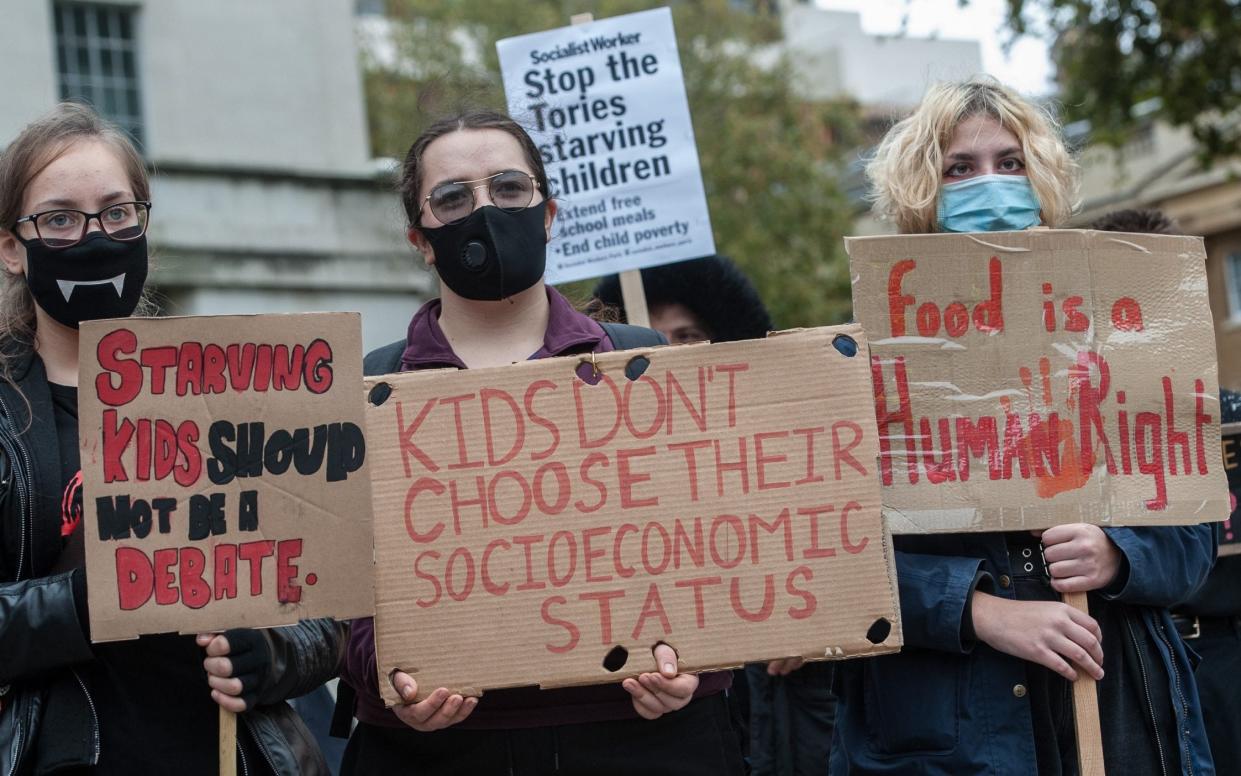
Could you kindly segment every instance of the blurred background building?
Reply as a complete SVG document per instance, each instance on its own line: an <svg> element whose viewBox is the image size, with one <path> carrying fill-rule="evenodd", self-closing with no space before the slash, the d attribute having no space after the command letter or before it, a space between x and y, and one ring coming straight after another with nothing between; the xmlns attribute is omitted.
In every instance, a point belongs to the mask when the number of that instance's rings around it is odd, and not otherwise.
<svg viewBox="0 0 1241 776"><path fill-rule="evenodd" d="M1207 255L1207 277L1219 359L1219 382L1222 387L1241 390L1241 159L1217 159L1205 168L1200 157L1200 148L1186 128L1174 128L1148 117L1134 136L1121 148L1089 143L1089 125L1071 125L1066 133L1085 145L1079 158L1082 169L1081 209L1072 224L1083 227L1109 211L1126 208L1152 208L1164 211L1184 234L1204 236ZM1148 113L1153 107L1140 104L1134 108L1137 113Z"/></svg>
<svg viewBox="0 0 1241 776"><path fill-rule="evenodd" d="M394 58L384 0L133 0L121 3L86 0L22 0L5 3L0 28L0 72L6 73L6 107L0 114L0 146L62 98L82 99L129 130L155 172L151 236L158 264L152 278L169 315L327 310L360 310L366 347L379 346L398 335L421 300L434 293L434 279L404 239L404 218L391 182L392 159L373 159L375 105L368 120L364 64ZM868 214L862 168L866 146L917 103L929 83L984 71L980 41L868 32L856 10L828 10L806 0L737 1L734 6L778 11L781 40L755 58L788 56L797 94L808 103L851 99L861 112L864 130L859 149L845 154L839 182L853 206L854 234L884 233L892 228ZM1210 290L1225 387L1241 387L1241 166L1235 159L1202 168L1192 136L1152 119L1123 149L1091 143L1089 126L1069 126L1070 139L1080 147L1083 176L1081 226L1112 208L1156 207L1168 212L1186 233L1206 236ZM962 35L987 37L994 31L969 28ZM484 52L474 50L466 59L481 61Z"/></svg>
<svg viewBox="0 0 1241 776"><path fill-rule="evenodd" d="M798 89L809 101L849 97L860 103L865 111L873 115L910 109L919 102L928 85L936 81L967 78L983 71L980 44L974 40L955 40L906 36L871 35L863 30L861 14L852 11L826 10L803 0L784 0L779 4L784 41L781 47L793 64Z"/></svg>
<svg viewBox="0 0 1241 776"><path fill-rule="evenodd" d="M386 168L378 169L371 159L353 22L354 0L143 0L123 4L51 0L6 1L0 31L0 72L6 73L6 108L0 112L0 146L62 98L84 99L128 130L139 142L154 175L151 238L157 265L153 278L167 314L198 314L338 310L362 311L365 344L372 348L396 338L432 284L421 262L403 241L404 221Z"/></svg>

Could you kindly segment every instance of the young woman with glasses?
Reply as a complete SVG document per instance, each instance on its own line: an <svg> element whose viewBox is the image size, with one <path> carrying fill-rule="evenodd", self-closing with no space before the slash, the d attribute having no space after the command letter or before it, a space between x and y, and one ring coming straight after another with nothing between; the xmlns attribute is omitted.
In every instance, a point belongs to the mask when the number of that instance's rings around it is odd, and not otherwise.
<svg viewBox="0 0 1241 776"><path fill-rule="evenodd" d="M945 776L1057 776L1077 773L1071 682L1081 673L1097 678L1103 746L1108 773L1132 775L1209 774L1213 772L1189 657L1165 608L1196 590L1211 568L1214 543L1210 525L1129 529L1067 523L1044 531L895 537L896 561L905 646L899 654L842 663L837 667L837 726L831 757L831 774L941 774ZM1000 231L1063 226L1071 213L1076 170L1053 120L1041 109L991 80L932 86L915 112L888 131L867 169L879 214L891 218L903 233ZM1089 616L1059 601L1066 592L1090 592Z"/></svg>
<svg viewBox="0 0 1241 776"><path fill-rule="evenodd" d="M416 311L404 338L367 356L365 367L372 374L427 368L472 368L504 365L528 359L607 351L663 341L651 331L599 324L579 312L543 281L546 249L557 209L538 150L522 127L500 113L477 112L442 120L429 127L412 145L401 170L400 191L408 220L407 237L441 278L441 296ZM740 755L722 693L730 678L727 673L696 675L678 673L676 652L664 644L653 649L650 672L617 684L542 691L534 687L489 691L480 698L462 697L439 687L418 702L416 678L400 671L386 678L406 702L388 711L380 700L372 620L353 621L344 677L357 691L357 725L345 754L344 773L383 773L508 775L537 774L724 776L741 773Z"/></svg>
<svg viewBox="0 0 1241 776"><path fill-rule="evenodd" d="M123 642L91 645L87 604L77 417L78 327L82 321L128 316L141 306L148 267L147 229L152 199L144 162L125 135L85 106L65 104L29 126L0 153L0 260L3 270L0 304L0 774L217 774L217 704L244 713L239 731L241 772L322 775L328 769L304 730L287 738L282 730L296 731L296 715L280 701L313 689L333 674L342 634L329 620L264 631L242 630L198 637L164 634Z"/></svg>

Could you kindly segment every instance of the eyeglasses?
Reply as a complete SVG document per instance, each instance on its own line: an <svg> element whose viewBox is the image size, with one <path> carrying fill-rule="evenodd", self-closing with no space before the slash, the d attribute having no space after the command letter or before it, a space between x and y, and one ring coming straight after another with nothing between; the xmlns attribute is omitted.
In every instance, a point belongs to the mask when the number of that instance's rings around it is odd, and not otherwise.
<svg viewBox="0 0 1241 776"><path fill-rule="evenodd" d="M486 187L490 200L497 207L507 212L518 212L530 206L535 190L540 187L534 176L518 170L507 170L491 176L474 180L443 183L435 186L423 201L423 206L429 204L431 211L440 222L447 225L462 221L472 213L475 207L475 190Z"/></svg>
<svg viewBox="0 0 1241 776"><path fill-rule="evenodd" d="M85 237L91 220L96 220L107 237L113 240L125 242L137 240L145 234L148 224L151 201L133 201L113 204L95 213L69 209L45 211L17 219L13 226L14 234L21 223L33 223L38 240L48 247L55 249L65 249L80 243ZM17 235L19 240L28 245L34 241Z"/></svg>

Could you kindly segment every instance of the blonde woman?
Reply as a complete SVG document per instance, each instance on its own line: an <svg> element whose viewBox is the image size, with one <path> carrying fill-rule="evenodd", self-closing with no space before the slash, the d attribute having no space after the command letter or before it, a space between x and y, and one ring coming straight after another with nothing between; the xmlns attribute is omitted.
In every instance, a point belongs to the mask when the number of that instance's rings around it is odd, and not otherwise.
<svg viewBox="0 0 1241 776"><path fill-rule="evenodd" d="M1053 776L1077 773L1071 682L1083 673L1098 679L1104 749L1110 774L1213 774L1189 657L1165 609L1190 594L1205 578L1213 561L1214 541L1209 526L1130 529L1068 523L1045 531L897 537L895 543L905 647L898 655L844 663L838 670L838 717L830 773ZM1051 116L990 79L933 86L913 114L890 129L867 169L878 213L894 220L902 233L999 231L1063 225L1071 212L1076 170ZM1090 592L1090 616L1060 602L1062 592Z"/></svg>

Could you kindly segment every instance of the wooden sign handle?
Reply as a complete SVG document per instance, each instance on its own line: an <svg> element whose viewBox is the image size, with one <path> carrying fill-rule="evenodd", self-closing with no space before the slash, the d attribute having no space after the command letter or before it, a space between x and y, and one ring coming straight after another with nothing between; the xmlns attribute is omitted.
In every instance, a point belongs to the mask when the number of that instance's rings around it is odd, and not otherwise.
<svg viewBox="0 0 1241 776"><path fill-rule="evenodd" d="M236 728L237 721L235 713L219 707L218 765L219 776L236 776L236 751L237 747Z"/></svg>
<svg viewBox="0 0 1241 776"><path fill-rule="evenodd" d="M1078 678L1073 684L1074 717L1078 752L1080 776L1105 776L1105 772L1096 682L1092 677L1079 669ZM1063 598L1064 602L1085 614L1089 614L1087 593L1064 593Z"/></svg>
<svg viewBox="0 0 1241 776"><path fill-rule="evenodd" d="M620 273L620 282L622 297L628 324L650 328L650 319L645 297L644 286L640 270L629 270Z"/></svg>
<svg viewBox="0 0 1241 776"><path fill-rule="evenodd" d="M620 282L623 304L625 309L627 322L633 325L650 328L650 319L640 270L629 270L620 273ZM571 16L570 21L573 26L593 22L594 18L592 13L580 13Z"/></svg>

